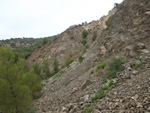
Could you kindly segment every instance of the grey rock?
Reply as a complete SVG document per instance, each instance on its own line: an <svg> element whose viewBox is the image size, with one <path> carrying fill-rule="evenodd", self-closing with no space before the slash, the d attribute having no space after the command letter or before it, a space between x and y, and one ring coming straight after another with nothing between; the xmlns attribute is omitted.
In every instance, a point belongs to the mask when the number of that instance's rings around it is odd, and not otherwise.
<svg viewBox="0 0 150 113"><path fill-rule="evenodd" d="M150 11L148 11L144 13L147 15L150 15Z"/></svg>
<svg viewBox="0 0 150 113"><path fill-rule="evenodd" d="M143 49L141 50L137 50L140 52L144 54L149 54L149 51L147 49Z"/></svg>
<svg viewBox="0 0 150 113"><path fill-rule="evenodd" d="M133 73L131 74L137 75L139 72L135 70L131 72Z"/></svg>
<svg viewBox="0 0 150 113"><path fill-rule="evenodd" d="M62 107L62 110L63 112L68 110L67 109L66 107Z"/></svg>
<svg viewBox="0 0 150 113"><path fill-rule="evenodd" d="M132 68L130 67L128 67L127 70L132 71Z"/></svg>
<svg viewBox="0 0 150 113"><path fill-rule="evenodd" d="M93 83L89 80L85 80L87 81L82 85L81 89L83 90L89 85Z"/></svg>
<svg viewBox="0 0 150 113"><path fill-rule="evenodd" d="M88 95L86 95L83 97L84 101L88 101L88 100L90 96Z"/></svg>
<svg viewBox="0 0 150 113"><path fill-rule="evenodd" d="M138 43L137 45L138 49L145 49L147 47L142 43Z"/></svg>

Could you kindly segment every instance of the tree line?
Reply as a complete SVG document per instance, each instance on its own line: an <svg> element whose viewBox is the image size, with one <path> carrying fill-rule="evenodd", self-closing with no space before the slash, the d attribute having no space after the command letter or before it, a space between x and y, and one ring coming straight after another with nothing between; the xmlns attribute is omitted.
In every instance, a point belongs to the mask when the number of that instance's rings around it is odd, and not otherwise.
<svg viewBox="0 0 150 113"><path fill-rule="evenodd" d="M29 107L34 99L35 99L39 98L41 94L40 92L42 88L41 80L40 76L36 73L34 69L29 70L27 66L26 60L20 57L18 53L11 51L13 50L9 47L0 47L0 112L5 113L25 113L25 112Z"/></svg>

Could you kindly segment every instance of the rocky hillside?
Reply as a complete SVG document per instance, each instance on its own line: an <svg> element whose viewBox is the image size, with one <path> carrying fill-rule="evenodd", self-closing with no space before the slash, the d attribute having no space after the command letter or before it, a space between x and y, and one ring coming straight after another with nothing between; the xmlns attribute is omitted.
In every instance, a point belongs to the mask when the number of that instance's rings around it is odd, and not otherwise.
<svg viewBox="0 0 150 113"><path fill-rule="evenodd" d="M103 17L99 20L85 25L76 26L66 30L61 35L51 42L33 52L28 61L29 66L32 67L33 63L36 62L42 63L43 59L47 58L52 62L56 57L59 61L60 71L52 77L47 80L43 81L45 85L43 89L43 93L42 97L35 102L34 105L37 109L37 113L102 113L111 113L109 112L117 113L121 113L132 112L137 113L150 112L150 6L150 0L124 0L122 4L117 5L114 9L110 11L108 15ZM65 67L65 63L69 55L74 61L69 67ZM88 35L84 39L82 34L84 30L88 30ZM84 56L82 62L78 59L80 55ZM86 39L86 43L81 43ZM50 64L50 69L52 66Z"/></svg>

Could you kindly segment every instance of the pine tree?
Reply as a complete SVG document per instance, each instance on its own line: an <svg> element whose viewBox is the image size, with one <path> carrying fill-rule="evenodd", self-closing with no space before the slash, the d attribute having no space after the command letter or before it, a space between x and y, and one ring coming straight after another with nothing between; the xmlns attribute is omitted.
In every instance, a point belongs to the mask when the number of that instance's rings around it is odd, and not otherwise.
<svg viewBox="0 0 150 113"><path fill-rule="evenodd" d="M36 95L41 89L41 81L39 77L34 71L34 69L33 68L30 72L27 67L26 62L24 59L19 58L19 56L14 53L13 52L10 47L0 47L0 111L6 113L20 113L25 111L30 105L32 101L32 97Z"/></svg>
<svg viewBox="0 0 150 113"><path fill-rule="evenodd" d="M47 78L51 76L51 73L49 67L50 63L48 58L46 58L43 60L42 69L42 77L43 79Z"/></svg>
<svg viewBox="0 0 150 113"><path fill-rule="evenodd" d="M57 66L59 66L59 62L58 62L57 58L55 58L53 63L54 73L57 73L59 71L59 67Z"/></svg>

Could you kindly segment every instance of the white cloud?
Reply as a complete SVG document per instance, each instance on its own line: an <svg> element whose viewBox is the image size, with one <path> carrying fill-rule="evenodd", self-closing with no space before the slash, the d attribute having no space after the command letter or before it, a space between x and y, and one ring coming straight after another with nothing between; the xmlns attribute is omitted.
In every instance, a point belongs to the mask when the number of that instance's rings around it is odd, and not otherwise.
<svg viewBox="0 0 150 113"><path fill-rule="evenodd" d="M81 23L85 21L89 22L93 20L97 20L98 19L112 9L115 2L119 3L123 0L103 0L105 1L97 0L0 0L0 39L19 37L41 37L53 35L63 32L65 29L71 25Z"/></svg>

